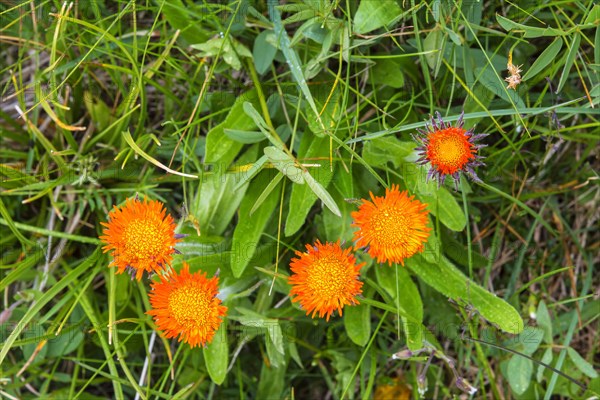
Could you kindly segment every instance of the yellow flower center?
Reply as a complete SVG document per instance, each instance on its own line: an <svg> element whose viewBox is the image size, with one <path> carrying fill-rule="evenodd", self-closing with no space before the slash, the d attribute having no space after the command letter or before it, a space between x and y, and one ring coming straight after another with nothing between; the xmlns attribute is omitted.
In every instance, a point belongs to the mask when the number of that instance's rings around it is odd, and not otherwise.
<svg viewBox="0 0 600 400"><path fill-rule="evenodd" d="M406 216L402 214L398 208L393 207L389 207L374 213L371 221L377 240L384 246L389 246L393 247L406 242L407 237L411 231L409 220Z"/></svg>
<svg viewBox="0 0 600 400"><path fill-rule="evenodd" d="M475 158L474 154L476 150L473 145L469 142L464 129L452 127L432 133L428 138L429 142L427 149L427 157L430 161L432 165L445 174L452 174L462 169L470 160Z"/></svg>
<svg viewBox="0 0 600 400"><path fill-rule="evenodd" d="M311 266L311 270L307 277L307 286L316 294L320 297L330 299L345 295L346 286L351 279L348 275L349 270L347 264L343 262L333 255L316 260Z"/></svg>
<svg viewBox="0 0 600 400"><path fill-rule="evenodd" d="M153 222L146 219L138 219L130 222L126 228L124 234L125 241L124 242L126 252L140 259L147 259L155 257L165 250L163 248L165 242L163 237L161 236L161 232Z"/></svg>
<svg viewBox="0 0 600 400"><path fill-rule="evenodd" d="M201 326L205 326L209 324L212 299L206 291L197 286L192 283L179 288L172 292L169 296L168 303L169 309L175 320L187 329L195 328Z"/></svg>

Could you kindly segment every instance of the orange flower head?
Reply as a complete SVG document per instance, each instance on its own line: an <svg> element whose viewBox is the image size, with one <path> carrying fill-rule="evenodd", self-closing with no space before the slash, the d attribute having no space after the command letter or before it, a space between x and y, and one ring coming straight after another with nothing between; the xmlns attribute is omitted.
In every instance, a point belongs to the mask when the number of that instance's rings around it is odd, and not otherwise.
<svg viewBox="0 0 600 400"><path fill-rule="evenodd" d="M176 235L174 231L175 225L172 217L167 215L162 203L158 201L150 201L146 199L143 203L136 198L127 200L125 205L120 208L115 207L109 214L109 223L101 223L105 228L100 239L106 244L103 248L104 252L112 251L113 260L110 266L117 266L119 274L129 268L139 281L144 272L159 272L172 261L172 254L176 252L174 247L181 235Z"/></svg>
<svg viewBox="0 0 600 400"><path fill-rule="evenodd" d="M467 131L463 127L463 112L459 117L456 128L442 121L440 112L436 113L437 119L431 117L431 126L426 126L426 130L419 130L420 134L416 139L422 145L416 148L420 156L416 163L423 164L430 163L431 167L426 180L436 176L439 185L443 184L446 176L450 175L454 179L456 189L458 186L459 172L464 171L468 173L474 181L481 182L472 168L484 164L480 161L482 157L478 154L480 149L486 145L476 145L475 142L488 135L484 134L473 135L473 129Z"/></svg>
<svg viewBox="0 0 600 400"><path fill-rule="evenodd" d="M287 280L292 286L290 294L293 302L299 302L308 316L312 311L312 319L318 311L320 319L325 315L327 322L336 308L342 316L342 308L346 305L353 305L359 303L355 296L360 295L363 283L358 280L360 268L366 263L356 264L356 260L350 249L342 249L339 242L322 244L318 239L314 246L306 245L306 252L295 251L298 257L291 260L290 268L293 273Z"/></svg>
<svg viewBox="0 0 600 400"><path fill-rule="evenodd" d="M221 300L217 297L218 291L218 277L207 279L206 273L197 272L192 274L189 271L189 265L184 262L183 267L179 274L175 273L168 276L160 275L161 280L151 283L152 291L149 295L152 309L146 313L153 316L156 325L164 334L167 339L179 336L179 340L189 344L192 348L210 343L222 322L222 318L226 315L227 307L220 304Z"/></svg>
<svg viewBox="0 0 600 400"><path fill-rule="evenodd" d="M370 193L372 201L363 199L359 209L351 214L354 221L352 225L359 228L354 234L354 238L357 248L365 246L370 256L379 262L398 263L404 264L404 260L423 250L429 234L430 228L426 227L428 211L424 209L428 206L412 196L408 197L407 191L400 191L396 185L392 185L392 189L386 189L385 197L377 197Z"/></svg>

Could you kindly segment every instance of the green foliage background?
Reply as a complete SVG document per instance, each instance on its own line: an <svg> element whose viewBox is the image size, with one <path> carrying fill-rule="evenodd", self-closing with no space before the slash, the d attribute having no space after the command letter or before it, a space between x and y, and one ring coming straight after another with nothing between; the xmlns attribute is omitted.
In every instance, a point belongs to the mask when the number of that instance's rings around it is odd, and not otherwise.
<svg viewBox="0 0 600 400"><path fill-rule="evenodd" d="M378 0L356 1L133 1L83 0L75 3L0 1L0 242L2 258L0 266L0 396L8 398L259 398L418 398L420 388L427 398L451 398L474 386L476 398L588 398L600 392L598 322L599 207L598 160L600 77L600 6L593 2L415 1ZM107 268L109 257L101 252L98 237L109 210L135 194L163 201L178 222L177 232L190 234L178 247L175 269L185 260L195 269L220 274L221 295L230 312L212 344L201 350L160 338L147 314L149 280L136 282ZM288 264L295 251L318 239L352 244L351 216L358 199L381 194L394 183L429 205L432 233L424 252L406 261L406 267L378 265L361 251L363 290L361 304L328 321L312 319L289 301ZM464 111L466 127L488 135L483 152L487 166L478 168L481 185L462 179L457 190L449 179L441 188L425 179L427 169L416 166L413 135L438 110L451 123ZM509 60L523 69L517 90L505 88Z"/></svg>

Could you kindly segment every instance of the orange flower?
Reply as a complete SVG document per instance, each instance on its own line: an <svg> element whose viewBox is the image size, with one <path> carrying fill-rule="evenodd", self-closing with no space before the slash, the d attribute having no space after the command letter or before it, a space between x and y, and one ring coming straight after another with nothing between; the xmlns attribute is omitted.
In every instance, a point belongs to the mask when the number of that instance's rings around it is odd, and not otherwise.
<svg viewBox="0 0 600 400"><path fill-rule="evenodd" d="M312 318L318 312L321 318L326 315L327 322L336 308L342 316L342 308L346 305L353 305L359 303L355 296L361 293L362 282L358 281L359 271L364 263L357 265L355 257L350 253L351 249L342 250L339 242L322 244L318 239L314 246L306 245L307 252L303 253L296 251L297 258L292 258L290 266L293 273L287 281L293 286L290 293L293 297L291 302L299 302L308 316L312 311Z"/></svg>
<svg viewBox="0 0 600 400"><path fill-rule="evenodd" d="M454 179L456 188L458 188L459 172L464 171L468 173L474 181L481 182L472 168L484 164L477 152L486 145L475 145L476 141L488 135L486 134L473 135L473 128L467 131L463 127L464 123L463 118L464 112L460 114L456 127L452 127L449 123L444 123L439 112L436 112L437 122L433 116L431 120L431 126L426 126L426 130L419 130L420 134L416 139L422 145L417 148L421 157L416 162L422 164L430 163L431 165L427 178L436 177L439 185L443 184L446 176L450 175Z"/></svg>
<svg viewBox="0 0 600 400"><path fill-rule="evenodd" d="M115 206L109 214L109 223L101 223L105 228L100 239L107 244L103 248L104 252L111 251L114 258L109 266L117 266L119 274L129 267L135 272L136 278L140 280L144 272L159 272L172 261L172 254L176 252L174 247L181 235L176 235L174 231L175 225L172 217L167 215L162 203L158 201L150 201L146 199L143 203L136 198L127 200L125 205L120 209Z"/></svg>
<svg viewBox="0 0 600 400"><path fill-rule="evenodd" d="M351 225L359 228L354 234L354 239L357 247L367 247L367 252L379 262L398 263L404 264L404 260L423 250L431 229L426 227L428 211L424 209L428 206L412 196L408 197L407 191L400 192L396 185L392 185L392 189L386 189L385 197L376 197L370 193L373 202L363 199L358 211L350 213L355 221Z"/></svg>
<svg viewBox="0 0 600 400"><path fill-rule="evenodd" d="M205 273L198 272L190 274L188 264L184 262L180 274L174 273L169 276L160 276L161 282L156 281L151 284L152 290L149 296L152 309L146 313L152 315L157 326L164 334L167 339L179 336L178 341L183 341L193 347L204 345L211 342L222 321L222 317L226 315L227 307L222 305L220 299L216 297L218 293L218 277L207 279Z"/></svg>

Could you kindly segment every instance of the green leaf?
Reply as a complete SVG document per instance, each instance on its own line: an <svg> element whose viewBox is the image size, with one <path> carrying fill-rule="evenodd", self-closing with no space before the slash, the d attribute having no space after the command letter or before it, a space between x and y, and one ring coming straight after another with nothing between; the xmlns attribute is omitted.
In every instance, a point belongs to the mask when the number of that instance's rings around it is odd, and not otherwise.
<svg viewBox="0 0 600 400"><path fill-rule="evenodd" d="M253 104L249 102L243 102L243 108L244 112L253 120L256 125L270 142L279 150L283 150L284 145L278 137L275 137L262 117L255 108Z"/></svg>
<svg viewBox="0 0 600 400"><path fill-rule="evenodd" d="M286 367L279 367L279 368L272 366L265 362L261 362L262 366L260 376L258 383L258 387L255 398L258 399L281 399L285 384Z"/></svg>
<svg viewBox="0 0 600 400"><path fill-rule="evenodd" d="M206 57L213 57L222 56L224 61L234 69L239 71L242 66L240 57L252 58L252 54L248 49L248 48L236 40L231 35L226 37L215 37L205 42L194 44L190 47L200 51L199 56Z"/></svg>
<svg viewBox="0 0 600 400"><path fill-rule="evenodd" d="M548 347L545 351L540 361L545 364L550 365L552 361L553 357L552 347ZM540 384L543 378L543 374L546 369L546 367L542 365L539 365L536 377L537 380Z"/></svg>
<svg viewBox="0 0 600 400"><path fill-rule="evenodd" d="M265 164L267 163L268 159L266 155L262 155L259 159L255 161L252 165L241 178L238 184L235 186L234 191L236 191L240 188L244 186L247 182L254 178L262 169Z"/></svg>
<svg viewBox="0 0 600 400"><path fill-rule="evenodd" d="M47 352L46 357L51 358L55 358L63 356L76 350L84 339L84 335L82 329L78 326L73 329L66 329L61 331L61 334L52 339L49 340L47 346Z"/></svg>
<svg viewBox="0 0 600 400"><path fill-rule="evenodd" d="M296 160L291 156L274 146L269 146L264 148L264 152L267 157L274 167L296 184L304 184L303 170L297 166Z"/></svg>
<svg viewBox="0 0 600 400"><path fill-rule="evenodd" d="M370 307L365 304L359 304L357 305L344 307L344 325L349 338L356 344L360 346L365 346L369 339L371 331L370 314Z"/></svg>
<svg viewBox="0 0 600 400"><path fill-rule="evenodd" d="M201 29L203 25L189 19L192 14L187 7L183 4L181 0L169 0L168 2L164 2L163 4L162 12L168 22L174 30L181 29L181 35L188 43L197 43L206 41L210 37L208 33Z"/></svg>
<svg viewBox="0 0 600 400"><path fill-rule="evenodd" d="M395 302L389 305L396 307L398 304L403 313L411 316L410 320L402 315L401 317L404 331L407 337L406 343L410 350L417 350L423 348L423 334L424 328L422 327L423 317L423 305L420 294L411 276L405 268L397 265L390 267L384 265L376 267L377 280L379 284L390 296Z"/></svg>
<svg viewBox="0 0 600 400"><path fill-rule="evenodd" d="M600 27L600 6L599 4L595 4L592 9L587 15L586 20L585 18L584 24L592 24L596 25Z"/></svg>
<svg viewBox="0 0 600 400"><path fill-rule="evenodd" d="M521 395L526 391L530 384L531 379L531 375L533 371L533 361L515 354L509 361L507 369L507 378L512 389L517 395Z"/></svg>
<svg viewBox="0 0 600 400"><path fill-rule="evenodd" d="M0 348L0 365L11 348L14 342L21 333L38 313L43 308L51 301L56 298L61 291L70 284L76 281L79 276L84 273L96 273L98 266L92 267L101 253L100 246L78 266L67 273L62 279L46 290L42 296L30 307L12 331L8 337L2 344Z"/></svg>
<svg viewBox="0 0 600 400"><path fill-rule="evenodd" d="M239 130L235 129L224 129L225 134L230 138L241 143L247 144L251 144L260 142L265 140L265 136L262 132L252 131Z"/></svg>
<svg viewBox="0 0 600 400"><path fill-rule="evenodd" d="M377 60L377 64L371 68L371 78L374 83L388 86L399 89L404 88L405 84L404 74L402 70L403 63L400 59L393 58L391 59L385 59Z"/></svg>
<svg viewBox="0 0 600 400"><path fill-rule="evenodd" d="M41 343L39 338L45 336L45 329L41 324L33 323L23 332L23 339L30 339L34 340L34 342L26 344L22 347L23 355L28 361L34 353L37 347ZM48 350L48 346L44 345L38 352L34 358L32 363L37 363L44 360L47 354Z"/></svg>
<svg viewBox="0 0 600 400"><path fill-rule="evenodd" d="M277 185L276 189L272 191L262 203L260 207L250 216L250 211L263 192L268 186L272 179L268 171L264 171L257 176L250 186L239 207L239 220L233 234L231 257L231 266L234 277L238 278L241 276L257 249L261 236L279 200L281 185Z"/></svg>
<svg viewBox="0 0 600 400"><path fill-rule="evenodd" d="M329 185L334 173L330 169L327 159L328 153L328 137L321 138L305 133L298 153L298 159L305 163L314 164L316 159L322 165L319 167L309 167L315 176L315 180L325 188ZM303 225L310 210L318 198L308 185L293 185L290 198L289 209L285 224L285 235L290 236L297 232Z"/></svg>
<svg viewBox="0 0 600 400"><path fill-rule="evenodd" d="M386 136L367 141L365 143L363 147L362 156L365 162L374 167L384 167L388 162L392 162L395 168L399 168L405 161L403 159L413 153L415 146L415 142L407 142L398 140L395 136Z"/></svg>
<svg viewBox="0 0 600 400"><path fill-rule="evenodd" d="M561 37L557 37L540 55L534 62L524 75L522 79L524 81L528 80L529 78L534 77L540 72L549 64L556 59L556 55L558 54L561 49L563 44L563 40Z"/></svg>
<svg viewBox="0 0 600 400"><path fill-rule="evenodd" d="M344 168L336 168L333 185L330 189L332 197L340 209L341 217L337 217L332 213L322 213L323 223L318 225L319 232L323 232L323 235L327 241L334 242L338 240L352 242L353 232L354 229L350 226L352 222L351 212L355 210L355 206L344 200L353 197L353 184L352 173L346 172Z"/></svg>
<svg viewBox="0 0 600 400"><path fill-rule="evenodd" d="M269 30L265 30L259 34L256 38L254 42L253 51L253 56L255 67L257 71L261 75L268 71L270 66L274 59L276 52L277 52L277 48L271 44L271 41L267 40L267 36L274 36L273 32Z"/></svg>
<svg viewBox="0 0 600 400"><path fill-rule="evenodd" d="M545 302L541 300L538 306L536 313L536 319L538 326L542 329L544 333L543 337L545 342L548 344L552 344L553 333L552 332L552 321Z"/></svg>
<svg viewBox="0 0 600 400"><path fill-rule="evenodd" d="M512 339L516 345L515 347L517 351L523 352L525 354L530 356L538 349L544 335L544 331L536 327L527 326L519 335Z"/></svg>
<svg viewBox="0 0 600 400"><path fill-rule="evenodd" d="M311 175L308 170L303 170L303 176L305 181L310 188L332 213L341 218L341 212L338 207L336 203L331 196L319 182L314 179Z"/></svg>
<svg viewBox="0 0 600 400"><path fill-rule="evenodd" d="M561 30L553 28L544 28L532 27L515 22L508 19L496 13L496 18L499 24L507 31L515 30L519 32L524 32L523 37L528 38L533 38L545 36L564 36L566 33Z"/></svg>
<svg viewBox="0 0 600 400"><path fill-rule="evenodd" d="M519 94L514 90L508 90L504 84L505 83L502 79L498 77L497 73L488 66L484 68L475 67L475 75L479 77L479 82L487 89L502 99L511 104L515 104L516 107L521 108L525 108L525 104Z"/></svg>
<svg viewBox="0 0 600 400"><path fill-rule="evenodd" d="M269 334L265 336L265 343L268 357L270 362L273 367L281 367L285 366L285 355L283 347L283 339L280 326L276 324L266 328Z"/></svg>
<svg viewBox="0 0 600 400"><path fill-rule="evenodd" d="M228 343L227 336L226 321L223 322L210 343L203 348L203 353L206 367L210 377L214 383L218 385L222 384L226 376L228 364Z"/></svg>
<svg viewBox="0 0 600 400"><path fill-rule="evenodd" d="M358 9L354 18L354 32L360 34L364 34L385 26L389 26L401 13L401 9L395 0L379 0L377 1L361 1L359 5Z"/></svg>
<svg viewBox="0 0 600 400"><path fill-rule="evenodd" d="M225 173L217 167L213 172L202 179L194 200L190 205L190 212L197 220L203 235L222 235L234 216L243 198L248 187L248 183L240 185L239 181L246 177L247 172L237 173L233 173L229 172ZM258 154L258 146L255 145L250 147L247 151L240 156L236 162L243 165L255 160Z"/></svg>
<svg viewBox="0 0 600 400"><path fill-rule="evenodd" d="M281 20L281 16L277 6L279 2L276 0L269 0L268 3L269 12L274 28L275 35L279 41L279 46L290 68L291 74L305 97L313 112L317 115L317 119L322 123L313 97L306 81L298 55L291 45L289 38Z"/></svg>
<svg viewBox="0 0 600 400"><path fill-rule="evenodd" d="M402 175L410 193L414 193L420 200L428 205L427 209L431 214L435 216L446 226L450 229L456 231L462 231L466 225L466 217L463 211L452 194L443 186L438 188L438 182L434 179L430 179L427 183L427 167L418 165L414 163L404 163L402 167Z"/></svg>
<svg viewBox="0 0 600 400"><path fill-rule="evenodd" d="M428 263L421 255L417 254L404 262L420 279L444 295L455 300L460 300L468 302L479 312L482 317L495 324L502 330L509 333L517 334L523 331L524 325L520 315L512 306L472 281L459 270L442 255L437 263Z"/></svg>
<svg viewBox="0 0 600 400"><path fill-rule="evenodd" d="M579 48L581 36L578 32L576 32L571 43L566 59L565 64L555 93L559 93L565 84L573 64Z"/></svg>
<svg viewBox="0 0 600 400"><path fill-rule="evenodd" d="M315 104L319 111L318 113L314 112L311 107L305 107L308 119L308 124L310 131L316 135L314 136L322 137L327 135L327 130L334 131L340 117L343 117L342 110L340 105L341 91L336 88L332 91L327 85L317 85L314 90L317 92L314 99Z"/></svg>
<svg viewBox="0 0 600 400"><path fill-rule="evenodd" d="M256 90L252 90L237 98L224 121L220 124L212 128L207 134L206 140L205 163L209 164L213 163L220 167L227 168L235 158L243 146L243 144L228 137L224 129L233 129L247 131L251 131L257 127L253 120L244 111L244 103L251 99L257 99Z"/></svg>
<svg viewBox="0 0 600 400"><path fill-rule="evenodd" d="M268 184L260 195L256 200L249 213L251 217L257 209L258 209L271 193L274 189L278 187L280 182L283 178L283 174L278 173Z"/></svg>
<svg viewBox="0 0 600 400"><path fill-rule="evenodd" d="M426 54L424 55L427 63L430 69L434 71L433 76L436 77L442 62L443 57L446 38L441 29L436 27L432 31L428 33L423 43L423 49Z"/></svg>
<svg viewBox="0 0 600 400"><path fill-rule="evenodd" d="M569 356L578 369L587 376L593 379L598 377L598 373L595 370L592 364L587 361L575 350L571 347L567 347L567 352Z"/></svg>

